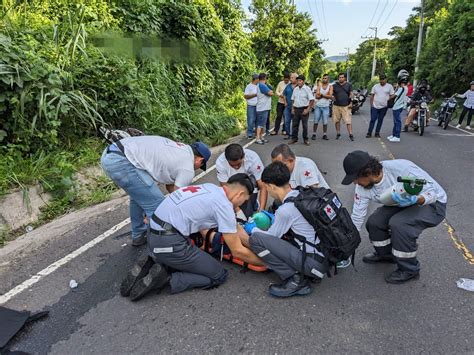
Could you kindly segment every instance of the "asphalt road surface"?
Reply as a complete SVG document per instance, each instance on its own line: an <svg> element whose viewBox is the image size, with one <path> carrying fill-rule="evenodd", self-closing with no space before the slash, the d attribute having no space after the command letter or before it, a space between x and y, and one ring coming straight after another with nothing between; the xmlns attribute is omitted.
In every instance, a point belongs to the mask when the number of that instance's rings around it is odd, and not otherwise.
<svg viewBox="0 0 474 355"><path fill-rule="evenodd" d="M296 154L314 159L328 182L348 207L352 206L353 186L341 186L343 176L342 161L347 152L357 149L366 150L382 159L403 158L412 160L429 172L448 192L447 222L424 232L419 240L419 257L422 267L420 280L401 285L388 285L383 279L384 273L394 269L393 265L374 266L362 263L361 257L371 249L366 232L356 255L356 270L351 267L315 286L312 295L287 299L274 299L267 292L268 283L278 280L275 274L241 273L239 267L227 263L230 274L228 282L216 289L207 291L196 290L171 296L167 290L134 303L118 295L120 282L142 249L132 248L128 236L106 238L71 260L63 259L55 271L38 276L38 272L93 240L129 216L125 197L76 213L37 230L0 251L0 294L4 294L33 277L38 281L10 298L5 305L17 309L50 310L50 317L28 327L10 343L10 349L42 354L46 353L63 354L90 353L104 354L151 353L397 353L456 354L474 352L474 293L456 288L456 280L462 277L474 279L474 259L470 251L474 251L474 194L472 187L474 172L474 135L451 127L445 131L437 127L433 121L422 138L412 132L403 134L401 143L390 143L384 138L391 133L392 114L389 110L384 123L382 139L365 139L368 119L368 106L353 117L355 141L351 143L344 128L342 138L336 141L334 127L330 124L329 141L316 140L308 147L300 143L294 146ZM251 149L259 153L265 164L269 163L272 148L283 141L282 136L273 136L265 146L251 145ZM198 182L217 182L215 169ZM80 284L75 290L68 287L71 278ZM127 231L126 226L114 235Z"/></svg>

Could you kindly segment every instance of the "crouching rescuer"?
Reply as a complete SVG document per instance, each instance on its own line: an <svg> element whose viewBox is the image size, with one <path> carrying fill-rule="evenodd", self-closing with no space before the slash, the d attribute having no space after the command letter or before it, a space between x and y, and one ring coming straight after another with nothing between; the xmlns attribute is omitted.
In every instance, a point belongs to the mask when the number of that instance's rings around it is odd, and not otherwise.
<svg viewBox="0 0 474 355"><path fill-rule="evenodd" d="M370 240L376 250L362 259L367 263L396 263L398 268L385 276L386 283L396 284L403 283L409 280L419 278L420 264L417 258L417 240L423 230L438 225L444 220L446 212L447 195L441 186L426 172L411 161L399 159L395 160L380 161L366 152L360 151L354 151L345 157L343 164L346 175L341 184L348 185L352 183L356 184L355 191L352 219L359 231L362 227L367 213L370 200L385 205L380 207L367 219L366 226Z"/></svg>
<svg viewBox="0 0 474 355"><path fill-rule="evenodd" d="M255 188L248 175L241 173L231 177L225 186L221 187L209 183L181 188L170 194L160 205L156 210L151 219L148 237L148 256L141 258L128 274L121 286L121 294L125 297L129 296L132 301L138 300L152 290L158 291L169 284L173 294L194 288L200 288L205 289L215 287L225 282L227 273L222 264L195 244L189 236L202 230L217 228L221 231L223 239L233 255L246 262L255 265L263 265L260 259L248 248L248 237L242 227L237 225L234 210L248 200Z"/></svg>
<svg viewBox="0 0 474 355"><path fill-rule="evenodd" d="M258 255L268 267L272 269L284 282L270 285L269 290L270 295L277 297L288 297L296 295L305 295L311 293L310 281L320 281L328 271L331 265L352 255L360 242L359 234L352 222L348 213L342 206L337 196L328 189L323 188L309 187L292 190L290 183L290 172L287 166L281 162L274 162L265 168L262 174L262 180L272 198L284 202L276 211L274 221L268 231L263 231L256 227L250 228L247 224L245 230L251 235L249 239L250 249Z"/></svg>

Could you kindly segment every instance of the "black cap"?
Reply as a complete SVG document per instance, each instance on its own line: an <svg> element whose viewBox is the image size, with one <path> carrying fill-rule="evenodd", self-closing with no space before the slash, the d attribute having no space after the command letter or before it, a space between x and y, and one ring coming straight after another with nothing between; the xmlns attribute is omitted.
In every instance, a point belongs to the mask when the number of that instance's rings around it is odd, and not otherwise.
<svg viewBox="0 0 474 355"><path fill-rule="evenodd" d="M259 74L254 73L252 76L252 81L255 80L259 79Z"/></svg>
<svg viewBox="0 0 474 355"><path fill-rule="evenodd" d="M296 79L298 80L302 80L305 81L305 76L304 75L300 75L299 76L298 75Z"/></svg>
<svg viewBox="0 0 474 355"><path fill-rule="evenodd" d="M342 185L350 185L357 177L359 173L368 163L370 159L370 155L366 152L357 150L350 153L344 158L343 165L344 170L346 175L342 181Z"/></svg>

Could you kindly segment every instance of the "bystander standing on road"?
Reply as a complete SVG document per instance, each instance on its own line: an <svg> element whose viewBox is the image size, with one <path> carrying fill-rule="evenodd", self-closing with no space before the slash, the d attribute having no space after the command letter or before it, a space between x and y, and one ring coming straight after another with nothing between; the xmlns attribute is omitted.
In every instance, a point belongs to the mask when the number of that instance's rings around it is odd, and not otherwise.
<svg viewBox="0 0 474 355"><path fill-rule="evenodd" d="M291 130L293 114L292 113L292 103L291 99L293 92L294 88L296 87L296 83L297 73L292 73L290 76L290 83L285 88L284 93L283 91L285 109L284 114L284 129L288 135L283 139L291 139Z"/></svg>
<svg viewBox="0 0 474 355"><path fill-rule="evenodd" d="M259 78L258 74L253 74L252 80L246 87L244 93L244 97L247 103L247 135L248 139L252 139L255 132L254 132L256 124L256 113L258 84Z"/></svg>
<svg viewBox="0 0 474 355"><path fill-rule="evenodd" d="M313 131L312 140L316 140L316 136L317 128L320 121L323 125L323 140L328 140L327 133L327 124L328 126L330 100L333 95L333 87L329 83L329 74L324 74L322 79L322 83L317 87L316 92L316 103L315 107L314 116Z"/></svg>
<svg viewBox="0 0 474 355"><path fill-rule="evenodd" d="M393 124L394 122L392 133L393 134L386 138L391 142L400 142L401 122L401 115L402 111L405 107L406 103L407 91L406 85L409 73L405 70L401 70L398 75L398 88L395 94L394 104L392 108L393 118Z"/></svg>
<svg viewBox="0 0 474 355"><path fill-rule="evenodd" d="M270 135L277 135L279 131L281 123L282 123L282 119L284 115L285 105L284 96L283 94L284 90L290 81L290 77L289 73L284 73L284 79L278 83L276 90L276 94L278 97L278 101L276 111L275 125L274 130ZM286 134L284 121L281 129L284 136Z"/></svg>
<svg viewBox="0 0 474 355"><path fill-rule="evenodd" d="M466 114L468 114L466 129L471 130L470 124L471 122L474 109L474 81L471 81L470 86L470 90L467 90L464 94L460 95L457 95L458 97L466 99L463 106L463 110L459 119L458 125L455 127L459 128L461 127L463 120Z"/></svg>
<svg viewBox="0 0 474 355"><path fill-rule="evenodd" d="M346 124L349 135L350 140L353 141L354 139L352 128L351 114L352 90L352 85L346 81L346 73L340 73L338 77L338 81L333 85L333 93L334 97L333 110L333 115L332 115L336 130L337 134L336 139L339 139L341 135L340 132L340 126L341 120Z"/></svg>
<svg viewBox="0 0 474 355"><path fill-rule="evenodd" d="M257 92L257 106L256 110L257 114L257 125L256 144L264 144L265 142L263 137L265 128L268 120L271 108L271 96L273 96L273 92L271 86L267 85L266 80L267 76L264 72L259 75L259 80Z"/></svg>
<svg viewBox="0 0 474 355"><path fill-rule="evenodd" d="M380 137L380 132L383 122L385 116L388 108L387 106L389 98L394 94L394 90L391 84L387 83L387 79L385 75L381 74L379 78L380 79L380 83L373 86L371 93L371 97L370 101L371 105L371 117L368 130L366 137L369 138L372 136L372 132L375 125L375 137Z"/></svg>
<svg viewBox="0 0 474 355"><path fill-rule="evenodd" d="M292 141L288 144L293 144L298 141L298 137L299 123L302 122L303 136L304 144L309 146L308 133L308 125L309 113L314 104L315 99L313 94L311 90L305 83L305 78L302 74L297 77L297 86L294 88L292 98L292 111L293 115L292 134Z"/></svg>

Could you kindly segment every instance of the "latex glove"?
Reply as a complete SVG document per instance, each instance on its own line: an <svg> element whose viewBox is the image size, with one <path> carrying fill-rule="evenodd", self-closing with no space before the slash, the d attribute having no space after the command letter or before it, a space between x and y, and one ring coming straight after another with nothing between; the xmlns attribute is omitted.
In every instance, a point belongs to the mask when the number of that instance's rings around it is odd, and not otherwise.
<svg viewBox="0 0 474 355"><path fill-rule="evenodd" d="M256 224L253 220L244 224L244 229L248 235L251 235L254 228L256 228Z"/></svg>
<svg viewBox="0 0 474 355"><path fill-rule="evenodd" d="M418 197L414 195L404 198L399 194L397 192L393 191L392 194L392 199L397 203L399 207L407 207L413 205L417 203Z"/></svg>
<svg viewBox="0 0 474 355"><path fill-rule="evenodd" d="M273 224L275 219L275 215L274 214L269 212L265 210L261 210L260 212L264 213L266 215L270 218L271 222L271 224Z"/></svg>

